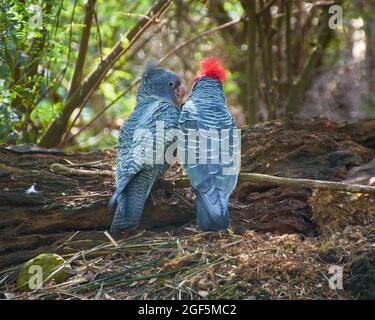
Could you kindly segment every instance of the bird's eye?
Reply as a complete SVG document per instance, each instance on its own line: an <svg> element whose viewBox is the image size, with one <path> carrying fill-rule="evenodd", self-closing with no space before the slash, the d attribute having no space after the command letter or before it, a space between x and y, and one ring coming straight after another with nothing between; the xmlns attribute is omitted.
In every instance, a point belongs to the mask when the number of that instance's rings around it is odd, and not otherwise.
<svg viewBox="0 0 375 320"><path fill-rule="evenodd" d="M169 87L174 87L174 83L171 81L168 83Z"/></svg>

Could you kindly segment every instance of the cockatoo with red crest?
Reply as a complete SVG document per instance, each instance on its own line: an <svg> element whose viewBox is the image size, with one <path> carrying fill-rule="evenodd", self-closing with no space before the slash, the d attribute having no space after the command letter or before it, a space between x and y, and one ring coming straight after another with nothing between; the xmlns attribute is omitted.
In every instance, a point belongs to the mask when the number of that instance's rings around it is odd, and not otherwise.
<svg viewBox="0 0 375 320"><path fill-rule="evenodd" d="M180 146L180 157L196 195L196 206L197 222L200 229L205 230L224 230L228 228L229 222L228 204L230 195L233 191L236 185L239 171L240 139L236 125L227 107L226 100L223 89L223 84L226 78L226 70L218 59L212 58L205 58L201 63L200 70L194 79L195 83L187 100L182 107L179 122L183 135Z"/></svg>

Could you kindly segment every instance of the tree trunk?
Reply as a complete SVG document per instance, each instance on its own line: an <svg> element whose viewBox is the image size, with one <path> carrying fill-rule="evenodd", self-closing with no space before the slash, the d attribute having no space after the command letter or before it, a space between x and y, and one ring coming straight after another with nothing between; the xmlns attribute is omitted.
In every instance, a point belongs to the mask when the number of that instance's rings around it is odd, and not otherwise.
<svg viewBox="0 0 375 320"><path fill-rule="evenodd" d="M373 16L368 16L365 21L366 25L366 39L367 41L366 58L368 77L369 88L369 92L373 94L375 93L375 17Z"/></svg>
<svg viewBox="0 0 375 320"><path fill-rule="evenodd" d="M289 93L291 89L293 84L293 77L292 50L292 44L291 25L292 9L293 5L292 0L286 0L285 3L285 35L286 57L286 65L287 77L288 91Z"/></svg>
<svg viewBox="0 0 375 320"><path fill-rule="evenodd" d="M68 94L68 98L70 98L78 87L82 80L83 76L83 72L88 45L90 36L90 32L95 8L95 4L96 0L90 0L85 4L86 10L84 21L84 26L82 30L80 45L78 55L75 66L74 72L72 77Z"/></svg>
<svg viewBox="0 0 375 320"><path fill-rule="evenodd" d="M289 94L287 106L287 115L295 115L298 111L298 104L303 96L310 80L314 70L323 54L332 36L332 31L329 27L328 21L330 17L326 8L321 9L324 10L321 14L320 19L320 27L318 37L318 42L317 46L311 54L307 61L305 66L298 80L292 87Z"/></svg>
<svg viewBox="0 0 375 320"><path fill-rule="evenodd" d="M246 30L247 52L247 95L248 99L247 104L247 113L248 123L251 125L257 123L257 113L256 96L255 98L256 90L256 71L255 67L256 63L256 1L248 1L250 2L242 1L245 8L246 16Z"/></svg>

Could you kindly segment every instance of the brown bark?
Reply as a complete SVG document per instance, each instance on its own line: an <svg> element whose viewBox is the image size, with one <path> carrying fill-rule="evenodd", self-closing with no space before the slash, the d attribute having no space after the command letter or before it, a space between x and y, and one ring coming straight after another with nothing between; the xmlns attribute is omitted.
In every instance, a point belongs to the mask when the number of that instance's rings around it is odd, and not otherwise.
<svg viewBox="0 0 375 320"><path fill-rule="evenodd" d="M75 234L75 249L84 248L86 243L109 241L103 233L110 226L112 215L107 209L107 203L114 189L113 168L115 161L115 151L107 151L88 153L64 153L58 150L19 146L8 148L0 148L0 268L27 260L42 252L58 252L59 245L65 240ZM310 234L316 229L310 219L311 211L308 201L312 188L321 187L313 184L290 185L290 181L273 177L269 180L253 180L260 176L245 173L256 173L287 178L322 180L337 182L346 180L351 169L358 166L370 166L375 155L375 120L346 125L338 125L320 119L302 121L268 122L242 132L242 175L229 205L232 230L252 229L269 232ZM186 177L174 167L166 173L165 180L159 181L153 188L145 208L140 227L153 230L162 228L171 232L185 223L193 220L195 215L194 196L191 189L186 187ZM38 193L28 194L24 192L34 184ZM180 181L185 181L181 186Z"/></svg>
<svg viewBox="0 0 375 320"><path fill-rule="evenodd" d="M293 84L293 73L292 52L292 36L291 23L293 4L292 0L286 0L285 3L285 35L286 57L286 63L288 91L289 93L291 89Z"/></svg>
<svg viewBox="0 0 375 320"><path fill-rule="evenodd" d="M90 36L90 32L94 13L96 0L90 0L85 4L86 10L84 21L84 26L82 30L80 45L78 55L76 62L74 72L71 81L68 96L69 99L72 95L78 87L83 77L83 70L84 70L86 54L88 49L88 44Z"/></svg>
<svg viewBox="0 0 375 320"><path fill-rule="evenodd" d="M243 1L242 3L244 7L246 16L246 32L247 54L247 109L247 120L250 125L257 123L257 115L256 92L256 67L255 69L256 61L256 34L257 30L256 21L256 1L248 1L250 2Z"/></svg>
<svg viewBox="0 0 375 320"><path fill-rule="evenodd" d="M43 150L27 150L20 152L0 150L0 267L19 262L32 257L36 254L45 251L48 246L53 246L76 231L83 232L83 237L105 240L103 233L110 226L112 215L107 208L107 204L114 187L112 164L114 160L114 152L107 152L87 154L66 154L50 152ZM189 203L187 195L178 190L174 191L168 183L163 183L155 186L146 204L140 227L154 228L162 226L184 223L194 218L194 207ZM38 193L26 194L26 190L34 184ZM78 167L73 163L79 163Z"/></svg>

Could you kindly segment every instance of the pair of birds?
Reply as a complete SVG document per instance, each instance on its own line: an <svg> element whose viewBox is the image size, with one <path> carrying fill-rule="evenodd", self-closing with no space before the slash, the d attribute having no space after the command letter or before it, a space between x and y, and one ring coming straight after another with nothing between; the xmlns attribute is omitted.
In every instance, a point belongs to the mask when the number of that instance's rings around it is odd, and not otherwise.
<svg viewBox="0 0 375 320"><path fill-rule="evenodd" d="M141 217L144 205L153 185L157 178L162 176L169 166L164 159L160 163L140 161L142 157L147 156L144 146L148 144L155 150L154 138L157 134L157 123L163 120L165 133L172 129L180 129L183 134L180 153L186 155L183 165L188 175L196 196L196 206L197 222L200 229L205 230L224 230L228 228L229 224L228 204L230 195L234 189L237 181L239 167L234 161L234 149L238 150L234 136L236 125L227 107L223 89L223 83L226 78L226 71L218 59L212 58L205 58L195 79L195 83L187 100L179 111L178 106L186 92L179 76L173 72L150 64L145 69L137 96L137 101L134 111L124 123L120 131L117 152L116 189L109 203L110 208L117 204L111 227L111 233L116 234L124 230L136 228ZM204 154L198 149L203 147L188 133L192 131L207 132L211 130L218 130L220 136L208 136ZM176 141L176 136L165 134L164 139L164 150ZM137 135L137 129L147 129L153 136ZM192 153L191 145L195 146ZM218 156L218 141L220 151ZM202 160L202 153L206 158Z"/></svg>

